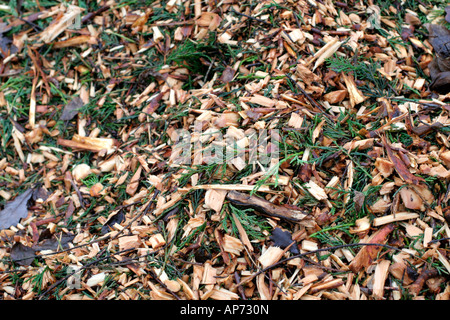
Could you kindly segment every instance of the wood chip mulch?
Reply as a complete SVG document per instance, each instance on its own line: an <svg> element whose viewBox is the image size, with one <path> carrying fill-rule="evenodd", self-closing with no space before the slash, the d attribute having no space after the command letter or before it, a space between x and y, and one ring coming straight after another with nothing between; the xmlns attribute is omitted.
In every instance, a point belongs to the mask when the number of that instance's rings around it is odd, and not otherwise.
<svg viewBox="0 0 450 320"><path fill-rule="evenodd" d="M450 189L450 62L450 7L444 1L339 1L324 0L200 1L129 1L113 0L57 2L22 0L0 6L0 300L18 300L450 300Z"/></svg>

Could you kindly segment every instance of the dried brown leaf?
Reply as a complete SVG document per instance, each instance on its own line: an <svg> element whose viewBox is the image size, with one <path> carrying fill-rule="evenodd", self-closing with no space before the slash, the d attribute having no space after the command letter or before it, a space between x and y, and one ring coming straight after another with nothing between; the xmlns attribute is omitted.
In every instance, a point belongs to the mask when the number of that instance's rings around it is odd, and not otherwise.
<svg viewBox="0 0 450 320"><path fill-rule="evenodd" d="M6 229L10 227L18 224L22 218L26 218L28 215L28 202L31 198L33 193L33 189L28 189L18 196L13 200L7 203L2 211L0 211L0 229Z"/></svg>
<svg viewBox="0 0 450 320"><path fill-rule="evenodd" d="M71 120L77 115L79 111L84 105L84 104L80 97L77 96L72 99L64 108L59 120L63 120L67 121Z"/></svg>

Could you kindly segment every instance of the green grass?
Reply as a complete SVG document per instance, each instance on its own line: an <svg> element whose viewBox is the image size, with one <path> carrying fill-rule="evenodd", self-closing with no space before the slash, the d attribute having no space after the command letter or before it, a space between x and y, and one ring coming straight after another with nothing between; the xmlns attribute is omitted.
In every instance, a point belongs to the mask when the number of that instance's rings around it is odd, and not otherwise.
<svg viewBox="0 0 450 320"><path fill-rule="evenodd" d="M349 237L354 237L350 234L349 230L353 223L341 223L330 227L327 227L310 235L311 238L315 238L323 244L325 244L331 247L334 246L338 246L346 243L342 238L332 234L340 231L345 233Z"/></svg>
<svg viewBox="0 0 450 320"><path fill-rule="evenodd" d="M225 213L225 218L222 222L222 226L226 233L230 233L234 236L239 238L239 232L237 228L236 224L232 215L233 214L235 215L241 224L250 240L263 240L266 236L263 231L269 231L271 227L270 226L265 219L255 214L253 209L240 209L230 204L225 204L223 209L222 209Z"/></svg>
<svg viewBox="0 0 450 320"><path fill-rule="evenodd" d="M385 78L377 71L381 66L380 62L371 60L372 59L365 60L357 56L354 58L345 57L334 55L335 56L326 60L328 68L338 73L342 72L346 74L353 73L355 80L361 80L367 82L358 88L367 96L376 98L396 95L392 88L396 88L395 80L390 81Z"/></svg>

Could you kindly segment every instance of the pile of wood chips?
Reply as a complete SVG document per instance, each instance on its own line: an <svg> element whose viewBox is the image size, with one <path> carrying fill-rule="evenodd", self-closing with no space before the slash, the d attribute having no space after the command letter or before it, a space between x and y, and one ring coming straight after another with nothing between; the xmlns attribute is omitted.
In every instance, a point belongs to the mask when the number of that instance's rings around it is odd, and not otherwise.
<svg viewBox="0 0 450 320"><path fill-rule="evenodd" d="M2 299L51 299L274 300L448 300L450 296L450 212L448 187L450 176L450 78L445 67L438 67L438 87L429 66L437 57L448 62L429 37L430 24L445 28L433 38L445 42L447 29L443 1L432 4L318 0L192 1L74 1L68 4L28 6L26 0L14 8L3 4L0 16L0 120L0 292ZM219 164L201 152L224 144L220 137L232 138L241 152ZM249 160L256 149L260 154L278 153L267 164ZM265 144L252 146L251 132L266 132ZM182 131L188 135L187 145L202 144L200 149L179 144ZM188 161L179 162L181 152Z"/></svg>

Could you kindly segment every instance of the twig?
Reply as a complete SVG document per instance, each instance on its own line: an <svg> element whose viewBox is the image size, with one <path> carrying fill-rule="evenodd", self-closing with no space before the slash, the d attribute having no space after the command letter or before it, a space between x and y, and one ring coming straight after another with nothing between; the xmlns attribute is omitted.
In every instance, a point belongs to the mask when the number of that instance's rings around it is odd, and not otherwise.
<svg viewBox="0 0 450 320"><path fill-rule="evenodd" d="M254 20L263 24L265 24L272 27L272 24L266 21L262 20L258 18L253 17L249 15L241 13L236 11L232 8L231 11L232 12L238 15L245 17L249 19Z"/></svg>
<svg viewBox="0 0 450 320"><path fill-rule="evenodd" d="M182 299L171 290L157 277L153 271L150 271L150 274L154 280L155 280L163 287L172 295L178 300L180 300Z"/></svg>
<svg viewBox="0 0 450 320"><path fill-rule="evenodd" d="M208 69L204 77L203 81L206 82L207 78L208 77L213 65L214 65L215 59L216 58L213 58L209 65Z"/></svg>
<svg viewBox="0 0 450 320"><path fill-rule="evenodd" d="M326 112L326 110L318 103L301 87L289 74L285 74L285 75L290 81L296 85L296 86L302 93L312 105L318 109L328 118L334 120L332 116Z"/></svg>
<svg viewBox="0 0 450 320"><path fill-rule="evenodd" d="M75 190L79 199L81 208L84 210L85 208L84 199L83 201L83 196L82 196L80 191L74 182L72 178L70 178L70 182L72 186Z"/></svg>
<svg viewBox="0 0 450 320"><path fill-rule="evenodd" d="M122 229L110 239L112 240L116 239L116 238L131 226L131 224L139 218L146 214L149 210L153 200L154 200L159 192L160 191L156 190L152 198L149 202L145 209L139 214L135 217ZM104 253L107 247L106 246L103 250L96 254L98 256Z"/></svg>
<svg viewBox="0 0 450 320"><path fill-rule="evenodd" d="M111 7L108 5L106 6L104 6L93 12L91 12L85 15L81 20L81 21L83 24L87 22L92 19L99 14L104 12L108 10Z"/></svg>
<svg viewBox="0 0 450 320"><path fill-rule="evenodd" d="M17 17L20 18L18 19L28 24L37 32L41 32L43 29L41 27L30 21L28 21L28 20L21 17Z"/></svg>
<svg viewBox="0 0 450 320"><path fill-rule="evenodd" d="M426 269L422 271L422 272L412 285L410 285L409 290L413 295L418 295L422 289L423 286L428 279L436 277L440 274L439 273L437 269Z"/></svg>
<svg viewBox="0 0 450 320"><path fill-rule="evenodd" d="M242 299L245 300L246 300L245 293L243 287L239 285L237 285L237 287ZM241 280L240 279L238 272L234 272L234 276L237 283L240 283Z"/></svg>
<svg viewBox="0 0 450 320"><path fill-rule="evenodd" d="M68 274L64 277L60 279L49 287L46 291L42 293L38 296L38 300L40 300L48 293L63 282L76 273L89 268L94 265L104 260L106 260L114 256L115 255L132 251L136 249L137 248L131 248L129 249L125 249L95 260L72 272ZM156 253L166 247L162 246L154 251L145 255L138 257L141 258Z"/></svg>
<svg viewBox="0 0 450 320"><path fill-rule="evenodd" d="M232 190L227 193L226 197L230 201L235 205L249 207L267 216L281 218L293 222L298 222L304 219L308 215L298 209L291 209L271 203L271 202L259 197L245 194L237 191Z"/></svg>
<svg viewBox="0 0 450 320"><path fill-rule="evenodd" d="M317 267L321 269L326 270L331 272L342 273L350 272L350 270L341 270L329 267L324 266L319 263L315 262L315 261L308 258L304 258L304 260L305 260L311 264L312 264Z"/></svg>
<svg viewBox="0 0 450 320"><path fill-rule="evenodd" d="M446 241L450 240L450 237L445 238L435 239L428 242L428 244L434 243L442 241Z"/></svg>

